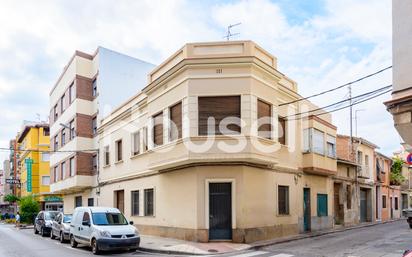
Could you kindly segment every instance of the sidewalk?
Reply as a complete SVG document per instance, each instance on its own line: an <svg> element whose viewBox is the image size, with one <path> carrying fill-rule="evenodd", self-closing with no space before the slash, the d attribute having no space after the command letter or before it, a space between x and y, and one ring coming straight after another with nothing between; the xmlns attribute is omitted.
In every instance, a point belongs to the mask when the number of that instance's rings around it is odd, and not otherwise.
<svg viewBox="0 0 412 257"><path fill-rule="evenodd" d="M313 232L269 240L255 242L250 244L238 244L227 242L221 242L201 243L154 236L141 235L140 250L156 253L171 254L200 255L208 255L230 253L251 249L256 249L267 246L282 243L314 237L351 230L399 221L405 222L403 218L398 220L394 220L383 222L367 223L350 227L344 227L322 231Z"/></svg>

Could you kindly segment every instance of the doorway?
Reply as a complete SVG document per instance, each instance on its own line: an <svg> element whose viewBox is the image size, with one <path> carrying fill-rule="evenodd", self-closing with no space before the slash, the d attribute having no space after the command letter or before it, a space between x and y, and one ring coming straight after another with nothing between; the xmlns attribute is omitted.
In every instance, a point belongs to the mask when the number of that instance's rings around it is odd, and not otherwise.
<svg viewBox="0 0 412 257"><path fill-rule="evenodd" d="M115 191L116 207L118 209L123 213L124 213L124 190L117 190L119 191Z"/></svg>
<svg viewBox="0 0 412 257"><path fill-rule="evenodd" d="M310 192L310 188L304 188L303 191L304 217L303 224L303 228L305 232L310 231L311 229L311 211Z"/></svg>
<svg viewBox="0 0 412 257"><path fill-rule="evenodd" d="M341 225L343 224L344 216L344 208L342 203L341 205L340 192L341 184L337 183L334 183L334 217L335 225Z"/></svg>
<svg viewBox="0 0 412 257"><path fill-rule="evenodd" d="M360 222L366 222L367 220L367 193L366 189L360 189Z"/></svg>
<svg viewBox="0 0 412 257"><path fill-rule="evenodd" d="M209 183L209 240L232 240L232 183Z"/></svg>

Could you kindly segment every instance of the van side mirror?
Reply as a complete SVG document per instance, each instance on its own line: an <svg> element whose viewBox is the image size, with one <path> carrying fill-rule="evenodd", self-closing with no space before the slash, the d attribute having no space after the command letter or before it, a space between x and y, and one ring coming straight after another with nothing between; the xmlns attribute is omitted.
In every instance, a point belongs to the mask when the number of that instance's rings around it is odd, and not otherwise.
<svg viewBox="0 0 412 257"><path fill-rule="evenodd" d="M90 228L90 221L83 221L82 224L84 226L89 226Z"/></svg>
<svg viewBox="0 0 412 257"><path fill-rule="evenodd" d="M132 221L130 221L129 224L132 225L135 223Z"/></svg>

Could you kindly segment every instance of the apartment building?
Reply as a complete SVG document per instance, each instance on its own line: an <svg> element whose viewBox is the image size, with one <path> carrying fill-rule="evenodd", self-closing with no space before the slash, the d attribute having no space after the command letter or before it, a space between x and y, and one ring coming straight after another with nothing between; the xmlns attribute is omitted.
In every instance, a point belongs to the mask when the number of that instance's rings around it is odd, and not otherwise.
<svg viewBox="0 0 412 257"><path fill-rule="evenodd" d="M64 69L50 93L50 132L52 155L50 156L51 192L63 195L64 208L65 212L72 212L75 206L96 205L95 199L97 180L98 161L97 127L106 113L110 113L113 107L118 105L139 90L139 86L144 85L146 81L146 75L153 65L126 55L101 47L100 47L91 55L80 51L76 51ZM83 195L76 195L80 191Z"/></svg>
<svg viewBox="0 0 412 257"><path fill-rule="evenodd" d="M403 145L402 148L398 151L394 152L394 157L402 160L405 162L402 168L402 174L405 179L405 180L401 185L401 210L406 209L412 207L412 165L409 165L406 161L407 157L409 154L408 149L406 149Z"/></svg>
<svg viewBox="0 0 412 257"><path fill-rule="evenodd" d="M398 198L395 198L393 193L394 189L390 183L390 176L392 161L392 159L378 152L375 152L376 174L375 180L376 182L376 220L385 221L395 218L393 216L395 205L392 203L399 202ZM399 188L396 190L399 191Z"/></svg>
<svg viewBox="0 0 412 257"><path fill-rule="evenodd" d="M225 42L197 43L187 44L148 74L148 82L143 89L99 121L98 132L99 159L98 186L94 191L100 206L116 206L131 220L135 223L142 233L203 242L214 240L230 240L234 242L249 242L333 227L333 176L337 174L336 147L336 128L332 123L330 114L319 116L307 116L302 119L294 114L317 108L308 101L291 102L301 98L295 82L277 70L277 59L252 41L229 41ZM79 192L73 197L85 197L89 192Z"/></svg>
<svg viewBox="0 0 412 257"><path fill-rule="evenodd" d="M386 105L387 109L393 116L395 127L406 144L412 145L412 76L410 72L410 68L412 65L412 33L410 33L412 29L412 19L410 15L412 8L412 1L396 0L392 0L392 36L393 80L393 84L392 99L383 103Z"/></svg>
<svg viewBox="0 0 412 257"><path fill-rule="evenodd" d="M3 163L3 168L2 175L0 175L0 179L2 184L2 188L0 192L0 213L7 213L5 212L12 213L13 209L10 203L4 201L4 196L12 193L12 189L11 185L6 183L6 179L12 178L10 176L10 162L7 158Z"/></svg>

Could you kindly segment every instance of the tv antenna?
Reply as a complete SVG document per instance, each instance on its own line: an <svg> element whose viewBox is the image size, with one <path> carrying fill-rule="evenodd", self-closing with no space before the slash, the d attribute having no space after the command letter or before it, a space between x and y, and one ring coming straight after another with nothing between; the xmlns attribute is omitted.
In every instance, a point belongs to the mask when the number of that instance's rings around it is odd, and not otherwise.
<svg viewBox="0 0 412 257"><path fill-rule="evenodd" d="M225 38L229 41L231 37L241 34L239 33L233 33L231 32L231 28L233 28L233 27L241 25L240 21L239 23L234 24L230 24L227 28L227 32L226 36L223 37Z"/></svg>

